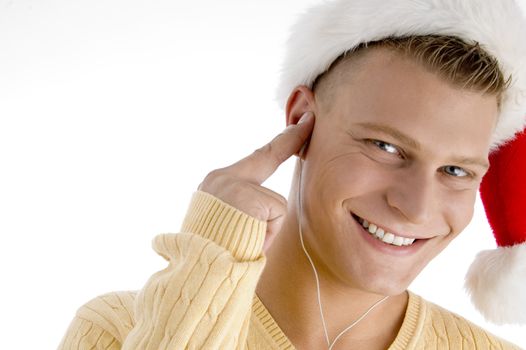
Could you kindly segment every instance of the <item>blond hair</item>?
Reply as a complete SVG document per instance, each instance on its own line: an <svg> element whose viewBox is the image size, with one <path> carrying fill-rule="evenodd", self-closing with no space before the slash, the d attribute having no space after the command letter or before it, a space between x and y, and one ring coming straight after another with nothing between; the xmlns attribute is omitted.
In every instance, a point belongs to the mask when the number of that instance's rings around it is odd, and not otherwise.
<svg viewBox="0 0 526 350"><path fill-rule="evenodd" d="M360 56L370 48L379 47L388 48L406 57L414 60L455 86L484 94L495 95L500 110L502 96L511 83L512 75L505 79L496 59L484 50L477 42L470 44L455 36L433 35L416 35L418 36L390 37L380 40L361 44L351 50L345 52L336 59L325 72L319 75L313 83L311 90L315 91L319 85L324 85L322 93L324 98L330 98L334 93L333 89L339 83L333 80L329 82L326 78L336 66Z"/></svg>

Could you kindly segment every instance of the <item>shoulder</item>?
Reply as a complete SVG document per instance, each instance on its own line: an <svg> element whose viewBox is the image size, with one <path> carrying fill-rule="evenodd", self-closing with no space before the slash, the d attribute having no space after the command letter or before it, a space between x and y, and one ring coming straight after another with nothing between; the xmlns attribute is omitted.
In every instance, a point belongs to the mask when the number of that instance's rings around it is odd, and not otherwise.
<svg viewBox="0 0 526 350"><path fill-rule="evenodd" d="M135 314L134 309L135 301L138 291L117 291L100 295L88 301L79 308L76 313L77 318L91 322L112 335L119 340L124 340L135 324Z"/></svg>
<svg viewBox="0 0 526 350"><path fill-rule="evenodd" d="M125 291L121 292L113 292L100 295L90 300L84 304L78 309L65 334L62 339L58 349L62 350L81 349L118 349L135 325L134 308L137 292L133 291Z"/></svg>
<svg viewBox="0 0 526 350"><path fill-rule="evenodd" d="M520 348L490 333L479 326L459 315L431 302L421 298L422 302L425 307L426 313L424 322L423 333L427 345L436 345L440 348L457 348L460 346L464 349L516 349L520 350Z"/></svg>

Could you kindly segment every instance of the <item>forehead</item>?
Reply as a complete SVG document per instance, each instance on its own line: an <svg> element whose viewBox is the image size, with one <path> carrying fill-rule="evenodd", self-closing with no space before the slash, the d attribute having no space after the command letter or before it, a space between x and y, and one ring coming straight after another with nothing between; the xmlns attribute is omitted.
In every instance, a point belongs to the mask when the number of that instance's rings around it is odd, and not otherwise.
<svg viewBox="0 0 526 350"><path fill-rule="evenodd" d="M363 53L354 60L345 61L334 71L340 74L340 83L334 86L334 96L330 109L335 122L347 128L354 124L372 122L388 125L410 135L427 149L439 146L446 152L456 149L462 149L469 153L485 154L489 149L490 141L498 113L497 97L459 88L454 86L412 59L391 50L382 48L375 48Z"/></svg>

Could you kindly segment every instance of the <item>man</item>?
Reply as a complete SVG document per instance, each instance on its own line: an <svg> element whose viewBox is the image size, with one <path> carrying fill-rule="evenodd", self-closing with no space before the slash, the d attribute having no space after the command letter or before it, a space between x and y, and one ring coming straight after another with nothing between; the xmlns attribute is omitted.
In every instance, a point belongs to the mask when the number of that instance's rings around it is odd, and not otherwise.
<svg viewBox="0 0 526 350"><path fill-rule="evenodd" d="M154 249L169 261L169 267L154 274L140 292L111 293L96 298L80 308L60 346L64 349L369 349L517 349L466 320L406 290L424 266L458 236L471 219L477 190L489 167L488 154L523 128L525 101L518 98L525 86L524 56L510 54L503 37L495 42L480 33L481 44L467 42L472 32L474 37L487 25L492 36L502 22L509 25L510 46L518 45L518 53L526 53L520 43L526 28L512 1L493 2L485 1L405 1L387 2L358 0L327 2L307 12L294 28L280 88L281 103L286 94L286 129L269 143L238 162L208 174L195 193L180 233L157 235L153 241ZM261 185L292 154L299 156L288 201ZM483 49L487 43L497 59ZM520 108L510 109L514 100ZM513 70L515 81L507 78Z"/></svg>

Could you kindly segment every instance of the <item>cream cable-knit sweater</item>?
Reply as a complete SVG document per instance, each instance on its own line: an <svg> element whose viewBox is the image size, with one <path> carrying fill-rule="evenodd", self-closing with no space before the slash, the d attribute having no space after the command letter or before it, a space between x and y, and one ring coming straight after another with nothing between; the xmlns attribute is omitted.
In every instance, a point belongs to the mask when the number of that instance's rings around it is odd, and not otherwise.
<svg viewBox="0 0 526 350"><path fill-rule="evenodd" d="M79 308L60 344L59 349L112 349L146 349L150 350L175 349L295 349L254 292L266 261L263 251L266 223L251 217L206 192L196 191L193 196L180 233L157 235L153 241L153 249L169 262L166 268L152 275L141 291L114 292L96 297ZM416 349L520 349L492 335L466 320L410 292L408 305L402 326L390 350Z"/></svg>

